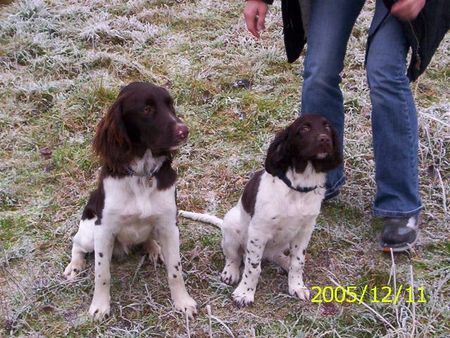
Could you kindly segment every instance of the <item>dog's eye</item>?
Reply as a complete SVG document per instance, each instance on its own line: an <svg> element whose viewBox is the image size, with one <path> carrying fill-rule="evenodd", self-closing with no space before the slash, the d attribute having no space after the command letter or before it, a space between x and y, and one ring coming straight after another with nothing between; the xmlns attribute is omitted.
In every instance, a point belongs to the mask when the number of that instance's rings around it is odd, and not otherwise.
<svg viewBox="0 0 450 338"><path fill-rule="evenodd" d="M300 128L300 132L309 132L311 129L312 128L308 125L302 125Z"/></svg>
<svg viewBox="0 0 450 338"><path fill-rule="evenodd" d="M331 128L329 124L325 124L324 127L325 130L327 131L331 131Z"/></svg>
<svg viewBox="0 0 450 338"><path fill-rule="evenodd" d="M155 111L154 107L150 106L146 106L144 109L144 114L148 116L153 115Z"/></svg>

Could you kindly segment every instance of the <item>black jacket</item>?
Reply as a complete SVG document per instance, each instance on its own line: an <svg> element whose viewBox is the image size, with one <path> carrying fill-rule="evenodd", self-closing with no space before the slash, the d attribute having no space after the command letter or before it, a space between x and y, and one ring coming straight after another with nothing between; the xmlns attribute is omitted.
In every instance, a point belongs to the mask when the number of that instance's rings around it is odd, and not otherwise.
<svg viewBox="0 0 450 338"><path fill-rule="evenodd" d="M450 0L428 0L417 18L412 21L402 21L402 25L412 51L411 58L407 73L410 80L415 81L425 70L429 64L436 50L450 27ZM389 10L396 0L384 0L386 6Z"/></svg>
<svg viewBox="0 0 450 338"><path fill-rule="evenodd" d="M415 81L424 71L429 64L433 55L450 27L450 0L427 0L426 5L419 14L417 18L412 21L402 22L403 28L412 50L411 59L407 73L410 80ZM303 49L306 42L306 37L303 25L300 5L298 0L282 0L283 29L285 46L288 62L293 62L298 59ZM396 0L384 0L389 9ZM268 4L272 4L274 0L263 0ZM370 48L370 42L367 48Z"/></svg>

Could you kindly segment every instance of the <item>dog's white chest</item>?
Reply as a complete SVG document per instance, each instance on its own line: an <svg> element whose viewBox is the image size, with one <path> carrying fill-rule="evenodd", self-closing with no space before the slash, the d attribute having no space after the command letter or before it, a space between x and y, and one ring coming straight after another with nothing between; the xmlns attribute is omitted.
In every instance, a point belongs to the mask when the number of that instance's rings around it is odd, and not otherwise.
<svg viewBox="0 0 450 338"><path fill-rule="evenodd" d="M309 226L316 218L318 214L314 214L310 215L297 215L297 217L281 217L279 221L275 226L272 231L273 237L277 242L282 243L286 243L291 241L299 232L303 231L305 227Z"/></svg>
<svg viewBox="0 0 450 338"><path fill-rule="evenodd" d="M292 204L286 206L283 212L274 217L270 231L272 235L273 243L288 243L300 232L314 221L318 214L318 210L314 210L309 208L305 208L305 205L301 204ZM319 203L319 209L320 207L320 201Z"/></svg>
<svg viewBox="0 0 450 338"><path fill-rule="evenodd" d="M105 195L105 211L115 218L120 223L127 223L127 224L144 222L149 220L155 213L158 205L157 198L158 193L156 189L154 182L145 178L129 177L118 179L105 179L104 183Z"/></svg>
<svg viewBox="0 0 450 338"><path fill-rule="evenodd" d="M127 246L134 244L140 243L149 237L155 225L162 215L168 214L171 210L175 210L174 187L163 191L159 191L156 186L156 181L145 178L133 177L126 177L120 179L108 178L104 180L105 197L104 220L114 225L118 241Z"/></svg>
<svg viewBox="0 0 450 338"><path fill-rule="evenodd" d="M300 219L306 218L310 218L312 216L316 217L320 213L321 202L323 198L323 192L321 192L322 188L317 188L317 191L313 191L306 193L304 193L293 191L289 194L292 195L286 199L286 216L288 217Z"/></svg>
<svg viewBox="0 0 450 338"><path fill-rule="evenodd" d="M157 205L155 197L157 193L156 189L153 187L154 183L148 179L144 178L132 178L133 182L128 187L124 194L123 203L123 210L121 217L124 222L136 222L149 221L151 217L155 214L155 208Z"/></svg>
<svg viewBox="0 0 450 338"><path fill-rule="evenodd" d="M135 222L121 228L119 233L117 235L117 240L121 243L123 247L128 247L132 245L144 242L149 236L153 229L151 222L147 223L142 222L142 223Z"/></svg>
<svg viewBox="0 0 450 338"><path fill-rule="evenodd" d="M305 193L296 191L287 187L281 180L275 179L268 175L264 175L258 193L258 197L255 217L261 220L254 226L262 228L259 230L263 232L271 238L268 245L282 245L290 242L297 234L313 224L320 212L321 203L325 189L319 186L324 178L320 177L318 181L310 183L308 186L318 186L315 190Z"/></svg>

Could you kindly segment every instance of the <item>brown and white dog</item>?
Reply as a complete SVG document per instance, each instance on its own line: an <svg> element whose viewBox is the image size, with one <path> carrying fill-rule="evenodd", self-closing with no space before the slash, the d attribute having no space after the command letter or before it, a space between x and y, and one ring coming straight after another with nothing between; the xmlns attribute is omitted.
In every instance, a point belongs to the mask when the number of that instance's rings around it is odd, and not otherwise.
<svg viewBox="0 0 450 338"><path fill-rule="evenodd" d="M196 314L196 302L189 296L183 279L179 249L179 232L176 222L177 213L175 197L176 172L171 167L172 157L175 150L187 140L188 128L176 115L171 97L166 89L144 82L134 82L122 89L113 105L99 123L93 146L101 161L102 167L97 189L91 193L89 200L84 209L78 231L73 239L72 258L63 274L69 279L73 279L85 267L85 254L95 251L95 289L89 312L94 318L99 319L110 313L110 264L113 251L121 251L128 252L132 245L143 244L151 259L162 258L166 266L170 291L175 308L191 317Z"/></svg>
<svg viewBox="0 0 450 338"><path fill-rule="evenodd" d="M337 167L343 161L335 132L326 119L318 115L304 115L295 120L292 124L278 134L269 147L265 163L265 170L257 171L247 184L239 201L225 216L223 220L211 215L180 211L180 215L187 218L213 224L222 229L222 247L225 257L225 266L221 275L222 281L231 285L237 283L240 278L240 265L244 261L244 269L240 283L233 293L233 298L238 307L252 304L261 269L261 260L266 259L279 265L288 272L288 285L290 294L303 300L309 298L309 292L303 281L303 273L305 258L305 252L312 234L325 192L326 172Z"/></svg>

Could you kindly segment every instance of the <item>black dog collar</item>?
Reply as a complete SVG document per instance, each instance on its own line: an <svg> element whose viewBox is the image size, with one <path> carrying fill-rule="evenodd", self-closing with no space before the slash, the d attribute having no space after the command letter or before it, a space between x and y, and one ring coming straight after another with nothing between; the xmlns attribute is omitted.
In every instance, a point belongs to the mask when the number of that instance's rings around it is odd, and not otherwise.
<svg viewBox="0 0 450 338"><path fill-rule="evenodd" d="M307 193L313 191L318 188L318 186L310 187L294 187L291 182L284 173L283 174L279 174L276 176L280 179L290 188L301 193Z"/></svg>

